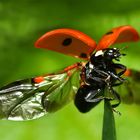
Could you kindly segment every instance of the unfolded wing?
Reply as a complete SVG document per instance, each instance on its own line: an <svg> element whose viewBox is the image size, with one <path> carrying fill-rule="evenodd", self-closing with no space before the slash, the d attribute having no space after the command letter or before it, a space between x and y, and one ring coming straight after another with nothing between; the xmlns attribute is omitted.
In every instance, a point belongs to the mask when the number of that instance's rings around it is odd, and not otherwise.
<svg viewBox="0 0 140 140"><path fill-rule="evenodd" d="M0 89L0 119L17 120L30 120L38 118L48 113L54 112L61 108L65 105L70 101L72 100L79 86L79 71L76 69L72 69L71 71L70 69L71 75L69 75L66 73L50 75L45 76L43 81L39 83L35 83L33 80L34 78L22 80L17 81L5 86L4 87Z"/></svg>

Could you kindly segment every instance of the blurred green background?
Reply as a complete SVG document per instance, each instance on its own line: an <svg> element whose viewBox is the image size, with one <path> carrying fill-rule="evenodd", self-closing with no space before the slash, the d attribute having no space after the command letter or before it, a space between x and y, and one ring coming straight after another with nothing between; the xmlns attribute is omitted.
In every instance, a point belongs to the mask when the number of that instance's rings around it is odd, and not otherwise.
<svg viewBox="0 0 140 140"><path fill-rule="evenodd" d="M51 29L60 28L73 28L84 32L92 37L97 41L98 41L103 34L114 27L122 25L131 25L137 29L140 33L140 4L139 0L88 0L84 1L78 0L62 0L56 1L42 0L38 1L34 0L1 0L0 3L0 64L1 68L0 77L0 84L1 86L15 80L39 75L51 72L55 72L80 60L74 58L53 52L34 48L34 42L43 34ZM80 114L72 103L69 104L61 110L51 115L43 117L37 120L25 122L0 121L0 140L72 140L100 140L101 138L103 113L103 103L102 103L90 112L86 114ZM140 123L139 119L140 113L140 106L122 104L117 108L122 114L122 116L115 115L118 140L140 140ZM121 62L125 64L129 67L139 70L140 66L139 62L140 58L140 43L132 43L128 49L126 50L128 55Z"/></svg>

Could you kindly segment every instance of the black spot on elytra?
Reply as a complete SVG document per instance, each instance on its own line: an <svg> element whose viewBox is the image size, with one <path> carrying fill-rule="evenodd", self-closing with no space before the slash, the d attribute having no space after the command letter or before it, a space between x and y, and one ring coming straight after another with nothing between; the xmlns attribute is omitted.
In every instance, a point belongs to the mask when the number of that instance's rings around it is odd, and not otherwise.
<svg viewBox="0 0 140 140"><path fill-rule="evenodd" d="M114 33L112 32L114 31L110 31L105 34L107 35Z"/></svg>
<svg viewBox="0 0 140 140"><path fill-rule="evenodd" d="M81 53L80 56L82 58L87 58L87 54L85 53Z"/></svg>
<svg viewBox="0 0 140 140"><path fill-rule="evenodd" d="M72 38L67 38L63 40L62 44L63 46L67 46L71 44L72 42Z"/></svg>

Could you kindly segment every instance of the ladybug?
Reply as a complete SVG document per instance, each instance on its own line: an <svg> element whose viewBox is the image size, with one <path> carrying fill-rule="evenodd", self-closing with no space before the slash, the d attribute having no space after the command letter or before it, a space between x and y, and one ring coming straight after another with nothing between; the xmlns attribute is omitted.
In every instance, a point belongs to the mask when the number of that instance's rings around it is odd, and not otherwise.
<svg viewBox="0 0 140 140"><path fill-rule="evenodd" d="M74 103L77 108L80 112L84 113L89 111L103 100L110 100L112 108L117 107L121 102L121 100L126 99L126 95L122 96L120 91L124 87L133 100L133 92L131 86L131 80L135 79L139 80L138 75L140 78L140 73L136 71L128 69L125 65L119 63L120 59L125 56L125 55L120 48L110 47L111 46L118 43L139 41L139 34L133 27L129 26L120 26L113 29L105 34L101 39L98 44L91 38L87 35L79 31L72 29L57 29L46 33L38 39L35 43L36 47L54 51L68 55L85 60L85 61L77 63L67 67L63 70L59 72L55 73L47 74L40 76L16 81L5 86L0 89L0 115L1 119L16 120L30 120L38 118L46 114L54 112L60 109L74 98Z"/></svg>

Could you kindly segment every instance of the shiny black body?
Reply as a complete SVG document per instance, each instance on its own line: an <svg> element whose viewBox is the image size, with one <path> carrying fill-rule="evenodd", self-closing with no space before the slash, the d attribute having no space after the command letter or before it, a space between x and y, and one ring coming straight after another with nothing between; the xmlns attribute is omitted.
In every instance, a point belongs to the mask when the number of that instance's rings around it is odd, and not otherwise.
<svg viewBox="0 0 140 140"><path fill-rule="evenodd" d="M118 86L124 82L124 80L121 76L123 75L126 70L126 68L124 65L120 64L114 62L114 60L119 61L120 56L124 55L125 54L121 54L119 49L115 48L110 48L112 49L107 49L100 51L97 52L92 55L89 62L86 64L81 73L82 84L77 93L75 97L75 101L74 102L79 111L84 113L89 111L101 101L104 99L110 100L117 100L117 103L113 104L112 105L113 108L118 106L120 103L121 102L119 94L113 89L114 86ZM111 96L106 96L105 94L105 90L107 90Z"/></svg>

